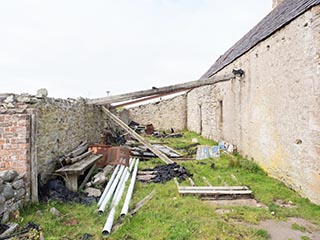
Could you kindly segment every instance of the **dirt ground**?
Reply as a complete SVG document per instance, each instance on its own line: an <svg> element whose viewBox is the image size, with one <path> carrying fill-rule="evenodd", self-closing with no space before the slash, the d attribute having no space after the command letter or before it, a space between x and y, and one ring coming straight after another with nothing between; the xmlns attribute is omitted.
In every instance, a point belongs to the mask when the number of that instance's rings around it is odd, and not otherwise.
<svg viewBox="0 0 320 240"><path fill-rule="evenodd" d="M291 218L287 220L289 221L280 221L268 220L260 222L258 226L255 226L260 229L265 229L270 235L270 239L273 240L299 240L303 239L318 240L320 239L320 227L313 224L301 218ZM292 224L296 224L305 228L305 230L304 231L292 229ZM308 237L306 238L301 238L303 237Z"/></svg>
<svg viewBox="0 0 320 240"><path fill-rule="evenodd" d="M269 219L269 220L262 221L257 225L252 225L252 227L259 229L265 229L269 234L269 239L272 240L320 240L320 226L315 225L302 218L290 218L286 221L277 221ZM227 200L211 201L207 201L207 203L214 206L221 207L216 209L217 214L223 214L228 213L232 210L223 208L225 206L245 206L263 208L268 208L265 205L258 202L254 199L240 199L236 200ZM292 228L292 224L297 224L301 230ZM290 205L285 207L294 207Z"/></svg>

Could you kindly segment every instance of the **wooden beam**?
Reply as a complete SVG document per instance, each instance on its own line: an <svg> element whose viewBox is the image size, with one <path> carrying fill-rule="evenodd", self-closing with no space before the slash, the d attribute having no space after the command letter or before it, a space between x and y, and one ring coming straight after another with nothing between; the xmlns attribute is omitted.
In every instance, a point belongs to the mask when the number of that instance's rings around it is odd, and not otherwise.
<svg viewBox="0 0 320 240"><path fill-rule="evenodd" d="M131 101L118 104L114 105L112 105L112 107L117 108L126 106L139 103L142 102L153 99L158 98L169 95L168 93L164 93L166 94L161 94L153 95L148 97L140 98L136 100ZM179 92L172 92L169 94L174 94L182 91L177 91Z"/></svg>
<svg viewBox="0 0 320 240"><path fill-rule="evenodd" d="M164 94L168 95L175 92L180 92L185 91L202 86L215 84L219 82L227 81L234 78L234 74L223 75L219 76L215 75L210 78L187 82L179 84L167 86L165 87L155 88L147 90L138 91L130 93L117 95L94 99L88 100L88 104L106 105L109 104L118 102L127 101L150 96L155 95Z"/></svg>
<svg viewBox="0 0 320 240"><path fill-rule="evenodd" d="M31 201L34 202L38 202L38 173L37 156L37 152L36 137L37 129L36 116L37 115L33 114L31 116L31 133L30 139L31 139L30 143L31 145L30 149L31 157L30 155L31 161L30 168L31 192Z"/></svg>
<svg viewBox="0 0 320 240"><path fill-rule="evenodd" d="M101 108L104 113L113 121L130 134L141 143L157 156L167 164L169 164L174 163L174 162L159 150L152 146L152 144L150 143L138 134L133 130L126 124L123 121L113 114L106 108L102 106Z"/></svg>

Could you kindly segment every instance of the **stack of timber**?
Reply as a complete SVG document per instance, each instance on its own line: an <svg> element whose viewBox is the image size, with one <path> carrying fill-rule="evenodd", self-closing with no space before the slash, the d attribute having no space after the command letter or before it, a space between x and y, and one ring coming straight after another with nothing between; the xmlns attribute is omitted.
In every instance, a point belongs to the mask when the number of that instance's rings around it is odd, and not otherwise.
<svg viewBox="0 0 320 240"><path fill-rule="evenodd" d="M179 194L183 195L195 195L201 197L202 200L223 200L244 199L249 199L253 198L253 194L249 187L245 186L179 186L179 184L176 178L175 177L175 182L177 186Z"/></svg>
<svg viewBox="0 0 320 240"><path fill-rule="evenodd" d="M62 166L75 163L92 155L92 151L87 151L89 146L87 142L85 141L81 143L75 148L70 152L60 157L61 158L59 160Z"/></svg>

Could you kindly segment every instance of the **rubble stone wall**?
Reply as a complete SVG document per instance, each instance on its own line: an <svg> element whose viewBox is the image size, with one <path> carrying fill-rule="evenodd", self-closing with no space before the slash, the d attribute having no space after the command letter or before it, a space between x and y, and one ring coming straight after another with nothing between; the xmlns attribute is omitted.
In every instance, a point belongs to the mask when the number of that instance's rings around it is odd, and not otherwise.
<svg viewBox="0 0 320 240"><path fill-rule="evenodd" d="M31 136L31 115L34 114L36 123L36 129L35 140L37 164L37 171L41 178L42 182L46 182L58 166L57 163L60 156L69 152L83 141L90 143L94 143L99 142L101 134L103 130L105 121L102 111L97 107L92 105L88 105L84 99L74 100L68 100L48 98L43 96L35 96L27 94L18 95L12 94L0 94L0 170L14 170L20 173L26 173L24 177L26 184L27 193L30 193Z"/></svg>
<svg viewBox="0 0 320 240"><path fill-rule="evenodd" d="M186 94L169 99L161 100L161 101L154 103L143 105L129 109L129 115L130 119L143 125L152 124L158 130L169 130L172 128L175 130L181 130L186 129L187 125L187 107Z"/></svg>
<svg viewBox="0 0 320 240"><path fill-rule="evenodd" d="M12 170L0 171L0 219L1 223L5 223L9 221L10 216L14 216L19 208L24 205L24 199L28 198L24 180L23 178L23 174L19 175L16 171Z"/></svg>
<svg viewBox="0 0 320 240"><path fill-rule="evenodd" d="M74 101L64 100L46 99L46 100L37 105L37 113L36 117L37 121L37 136L36 143L37 147L38 169L41 174L41 180L45 182L57 166L57 161L61 155L69 152L83 141L87 141L89 143L98 143L104 128L104 118L103 114L99 108L93 105L89 105L83 100Z"/></svg>
<svg viewBox="0 0 320 240"><path fill-rule="evenodd" d="M188 129L198 132L207 137L217 140L223 139L236 145L240 153L257 161L268 173L282 181L316 203L320 204L320 80L320 7L316 6L283 28L220 71L216 75L230 73L235 69L242 68L245 72L245 77L235 79L212 86L203 87L192 90L188 95Z"/></svg>

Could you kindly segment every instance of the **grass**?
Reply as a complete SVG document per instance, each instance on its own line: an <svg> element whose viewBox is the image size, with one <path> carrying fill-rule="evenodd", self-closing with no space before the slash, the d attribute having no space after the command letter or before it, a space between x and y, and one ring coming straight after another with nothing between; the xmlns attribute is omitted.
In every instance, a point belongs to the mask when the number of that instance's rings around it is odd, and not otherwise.
<svg viewBox="0 0 320 240"><path fill-rule="evenodd" d="M283 220L289 217L302 217L320 226L320 207L311 203L307 199L303 198L280 182L269 177L257 164L238 155L221 154L220 158L203 160L201 165L198 161L188 161L179 163L188 169L193 175L193 179L197 186L208 185L204 182L203 177L207 178L212 185L245 185L251 188L256 199L267 206L267 208L248 207L220 207L231 210L221 214L216 212L217 208L202 201L196 197L186 196L180 197L173 181L163 184L145 184L137 181L135 188L131 207L155 189L156 193L152 200L147 203L135 216L125 218L124 223L119 229L111 234L107 239L173 239L177 240L190 239L242 239L259 240L268 239L268 232L262 229L257 229L251 226L262 220L269 219L278 219ZM46 239L81 239L85 232L94 235L93 239L102 239L101 231L106 219L106 215L98 216L96 206L87 207L77 204L63 204L55 202L49 202L29 206L21 211L19 220L22 225L30 221L37 223L43 228ZM191 138L197 138L200 144L215 145L213 141L204 139L194 133L184 132L184 137L180 139L164 139L172 147L181 147L188 148L192 144ZM141 162L139 169L149 168L164 163L159 159L155 159L145 162ZM293 202L295 208L282 208L274 203L279 199ZM52 216L49 211L51 207L55 207L63 214L59 217ZM184 181L180 185L189 185L189 181ZM38 210L42 211L42 215L34 214ZM215 168L210 167L215 162ZM291 226L295 228L300 226Z"/></svg>

